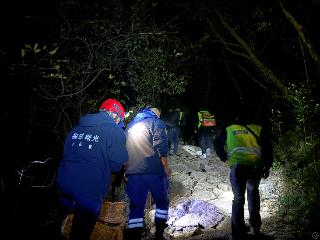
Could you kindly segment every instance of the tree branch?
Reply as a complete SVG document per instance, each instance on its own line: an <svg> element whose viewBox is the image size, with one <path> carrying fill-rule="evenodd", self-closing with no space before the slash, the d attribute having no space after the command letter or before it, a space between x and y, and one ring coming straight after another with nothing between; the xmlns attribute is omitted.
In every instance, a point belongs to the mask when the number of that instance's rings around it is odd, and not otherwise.
<svg viewBox="0 0 320 240"><path fill-rule="evenodd" d="M308 50L309 53L311 57L314 61L318 68L320 69L320 58L312 42L309 37L310 36L307 36L303 27L304 26L301 26L293 16L285 7L281 0L278 0L279 3L284 14L288 20L296 30L302 40L302 41Z"/></svg>
<svg viewBox="0 0 320 240"><path fill-rule="evenodd" d="M231 36L237 40L237 41L247 53L248 55L248 59L255 65L257 69L259 69L266 78L267 81L277 88L283 92L286 92L286 88L285 86L279 78L275 75L271 69L267 67L264 63L260 61L254 52L244 39L240 37L240 35L233 29L222 15L217 11L215 11L219 19L222 24L227 30L231 35Z"/></svg>

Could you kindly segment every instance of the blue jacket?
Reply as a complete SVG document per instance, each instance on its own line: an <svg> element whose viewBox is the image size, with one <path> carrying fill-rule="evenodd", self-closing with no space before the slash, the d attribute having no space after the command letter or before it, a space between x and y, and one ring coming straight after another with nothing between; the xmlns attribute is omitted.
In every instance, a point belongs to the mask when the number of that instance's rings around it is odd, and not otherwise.
<svg viewBox="0 0 320 240"><path fill-rule="evenodd" d="M168 153L168 140L166 130L166 126L162 120L158 118L156 114L149 109L144 109L138 112L136 116L128 125L125 132L127 137L127 142L126 146L128 151L129 157L128 161L126 164L126 174L161 175L165 174L165 172L160 158L163 156L166 157Z"/></svg>
<svg viewBox="0 0 320 240"><path fill-rule="evenodd" d="M79 124L72 129L67 135L64 146L64 154L59 166L56 181L58 186L64 194L68 195L75 198L87 198L92 200L103 201L108 192L112 172L118 172L127 160L128 156L125 146L126 142L125 136L123 131L105 111L100 113L88 114L80 118Z"/></svg>

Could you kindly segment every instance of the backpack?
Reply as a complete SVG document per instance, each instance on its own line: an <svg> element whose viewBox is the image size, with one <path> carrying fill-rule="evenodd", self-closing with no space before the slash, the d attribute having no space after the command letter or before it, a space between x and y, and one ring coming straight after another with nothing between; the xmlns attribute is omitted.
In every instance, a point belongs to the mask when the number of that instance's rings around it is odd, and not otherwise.
<svg viewBox="0 0 320 240"><path fill-rule="evenodd" d="M166 126L170 128L177 127L179 126L179 112L177 111L170 111L166 113L163 117L164 123L165 121Z"/></svg>
<svg viewBox="0 0 320 240"><path fill-rule="evenodd" d="M211 127L216 125L216 121L214 115L213 115L206 111L200 112L201 114L201 119L202 117L201 124L204 127Z"/></svg>

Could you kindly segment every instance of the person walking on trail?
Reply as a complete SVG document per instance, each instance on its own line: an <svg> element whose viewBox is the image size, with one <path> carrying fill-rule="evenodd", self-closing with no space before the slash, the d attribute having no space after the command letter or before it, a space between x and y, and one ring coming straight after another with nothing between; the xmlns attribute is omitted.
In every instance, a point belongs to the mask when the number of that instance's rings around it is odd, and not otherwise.
<svg viewBox="0 0 320 240"><path fill-rule="evenodd" d="M169 150L169 154L172 155L176 155L178 152L180 135L181 129L185 126L186 122L186 120L183 112L178 108L176 109L170 109L168 113L166 113L163 119L166 125L167 129L168 138Z"/></svg>
<svg viewBox="0 0 320 240"><path fill-rule="evenodd" d="M168 140L165 123L160 118L160 111L156 108L144 108L138 112L131 122L127 125L126 132L127 142L126 146L128 151L129 158L126 164L126 172L127 182L126 191L130 201L130 210L127 228L125 232L125 239L132 240L140 240L142 236L142 231L144 227L144 211L148 192L150 192L155 203L156 208L155 217L156 232L155 239L162 240L164 230L167 226L166 221L167 221L169 205L168 188L168 178L171 174L171 170L168 163Z"/></svg>
<svg viewBox="0 0 320 240"><path fill-rule="evenodd" d="M125 146L126 140L123 129L124 109L120 102L114 99L107 99L102 103L99 113L88 114L81 117L79 122L68 134L65 140L63 159L60 161L56 179L56 183L59 193L58 219L59 219L57 234L60 235L62 225L68 214L73 213L74 215L69 239L74 240L80 240L84 239L89 240L97 220L103 202L108 193L112 173L120 171L121 168L128 159L128 154Z"/></svg>
<svg viewBox="0 0 320 240"><path fill-rule="evenodd" d="M214 126L216 125L215 116L212 114L207 110L201 110L197 112L198 118L198 123L197 127L195 131L198 135L200 148L201 148L201 154L200 158L203 159L207 158L209 156L207 156L213 148L213 136Z"/></svg>
<svg viewBox="0 0 320 240"><path fill-rule="evenodd" d="M232 123L217 136L214 143L218 157L230 167L230 181L233 193L231 224L231 239L246 239L248 229L245 225L244 217L245 191L247 191L248 208L249 212L250 233L256 237L260 235L261 220L260 211L260 204L259 185L262 177L266 179L269 175L269 170L273 162L273 156L271 140L267 129L258 124L252 123L248 117L253 112L243 112L234 119Z"/></svg>

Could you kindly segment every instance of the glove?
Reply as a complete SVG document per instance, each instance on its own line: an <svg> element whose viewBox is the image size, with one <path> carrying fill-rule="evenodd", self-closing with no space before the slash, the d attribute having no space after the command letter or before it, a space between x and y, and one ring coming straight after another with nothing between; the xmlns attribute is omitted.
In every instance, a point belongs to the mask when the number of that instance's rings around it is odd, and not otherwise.
<svg viewBox="0 0 320 240"><path fill-rule="evenodd" d="M262 173L262 177L265 179L269 177L269 168L263 168Z"/></svg>

